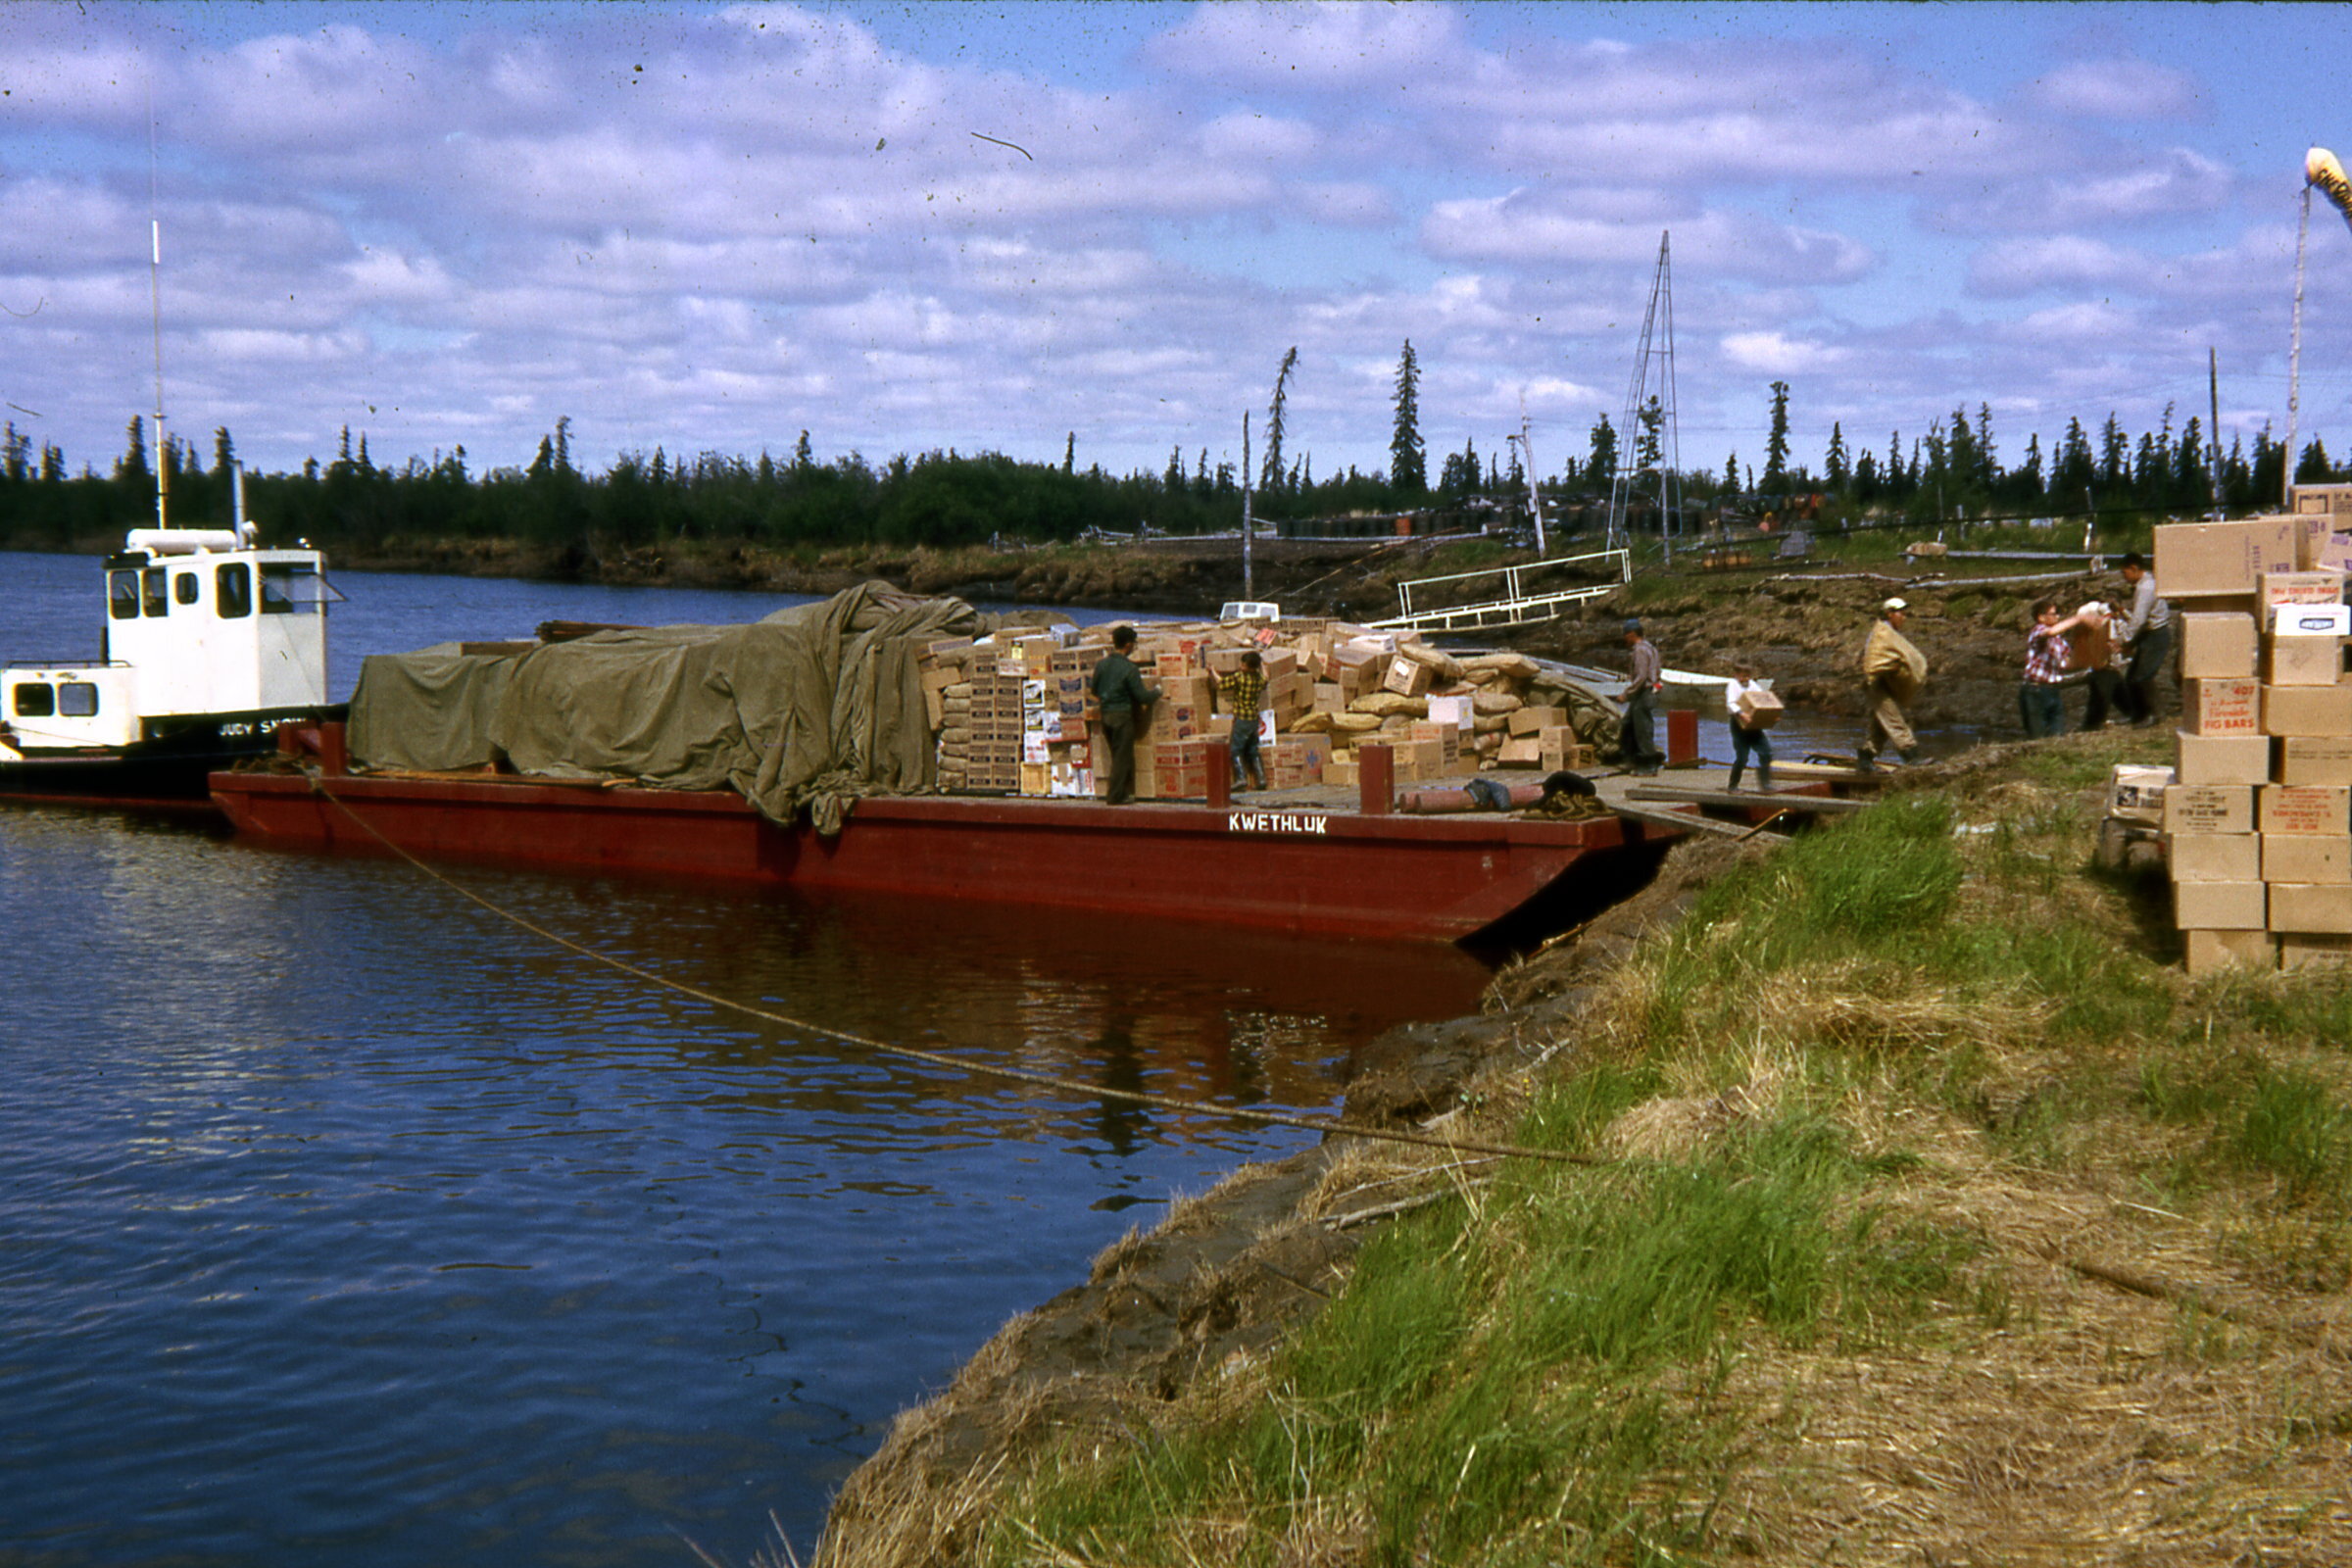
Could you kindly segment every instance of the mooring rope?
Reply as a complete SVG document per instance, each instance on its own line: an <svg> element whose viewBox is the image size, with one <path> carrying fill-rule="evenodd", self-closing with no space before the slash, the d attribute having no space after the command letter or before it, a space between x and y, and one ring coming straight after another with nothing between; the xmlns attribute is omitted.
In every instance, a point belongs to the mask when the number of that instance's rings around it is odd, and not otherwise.
<svg viewBox="0 0 2352 1568"><path fill-rule="evenodd" d="M761 1007L667 977L566 937L501 906L451 877L388 837L332 790L319 770L304 767L311 789L333 805L364 831L409 864L488 912L547 942L634 978L727 1010L799 1031L846 1042L881 1054L958 1072L974 1073L1092 1099L1105 1099L1178 1112L1437 1149L1444 1151L1581 1164L1607 1164L1603 1156L1348 1123L1340 1119L1219 1104L1132 1090L1118 1089L886 1042Z"/></svg>

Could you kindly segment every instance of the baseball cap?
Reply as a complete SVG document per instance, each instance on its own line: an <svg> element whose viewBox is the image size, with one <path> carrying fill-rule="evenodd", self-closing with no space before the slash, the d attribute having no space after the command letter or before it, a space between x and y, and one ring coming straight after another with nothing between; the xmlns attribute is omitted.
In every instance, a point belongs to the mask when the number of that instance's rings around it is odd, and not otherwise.
<svg viewBox="0 0 2352 1568"><path fill-rule="evenodd" d="M1638 618L1629 618L1624 621L1623 632L1630 634L1639 634L1642 628L1642 621Z"/></svg>
<svg viewBox="0 0 2352 1568"><path fill-rule="evenodd" d="M1882 608L1883 612L1906 611L1908 607L1904 599L1897 597L1892 597L1885 601Z"/></svg>

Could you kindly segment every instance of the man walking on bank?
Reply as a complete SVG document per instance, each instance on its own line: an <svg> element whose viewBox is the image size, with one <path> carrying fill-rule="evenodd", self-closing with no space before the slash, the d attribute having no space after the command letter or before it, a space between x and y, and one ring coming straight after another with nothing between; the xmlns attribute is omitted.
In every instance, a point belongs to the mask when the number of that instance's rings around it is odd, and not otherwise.
<svg viewBox="0 0 2352 1568"><path fill-rule="evenodd" d="M1917 758L1917 742L1907 717L1907 707L1922 688L1928 672L1928 662L1903 634L1908 603L1899 597L1886 600L1863 653L1861 664L1869 721L1865 741L1857 750L1858 767L1872 769L1880 753L1891 748L1907 762Z"/></svg>
<svg viewBox="0 0 2352 1568"><path fill-rule="evenodd" d="M1105 800L1111 805L1129 804L1134 798L1134 750L1137 723L1143 710L1155 700L1156 693L1147 687L1129 654L1137 639L1132 625L1117 625L1111 635L1113 651L1098 663L1091 680L1112 762Z"/></svg>
<svg viewBox="0 0 2352 1568"><path fill-rule="evenodd" d="M1654 740L1654 699L1662 683L1662 661L1655 647L1644 638L1640 619L1627 619L1624 624L1624 637L1630 652L1631 670L1628 684L1621 695L1625 707L1619 735L1624 765L1638 775L1646 776L1658 774L1664 759Z"/></svg>

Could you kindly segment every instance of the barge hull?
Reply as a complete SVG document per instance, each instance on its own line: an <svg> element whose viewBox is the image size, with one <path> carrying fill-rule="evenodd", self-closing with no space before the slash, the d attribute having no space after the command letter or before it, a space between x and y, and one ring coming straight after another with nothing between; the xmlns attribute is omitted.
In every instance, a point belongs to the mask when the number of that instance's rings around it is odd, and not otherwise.
<svg viewBox="0 0 2352 1568"><path fill-rule="evenodd" d="M1112 807L1088 801L957 797L878 797L859 801L835 838L774 823L735 794L500 780L237 771L213 776L213 797L245 840L264 847L382 855L388 843L422 858L884 893L945 903L1015 903L1382 941L1462 941L1502 920L1561 881L1582 861L1639 857L1674 835L1608 815L1564 822L1490 815L1444 817L1378 815L1301 806L1213 808L1182 802Z"/></svg>

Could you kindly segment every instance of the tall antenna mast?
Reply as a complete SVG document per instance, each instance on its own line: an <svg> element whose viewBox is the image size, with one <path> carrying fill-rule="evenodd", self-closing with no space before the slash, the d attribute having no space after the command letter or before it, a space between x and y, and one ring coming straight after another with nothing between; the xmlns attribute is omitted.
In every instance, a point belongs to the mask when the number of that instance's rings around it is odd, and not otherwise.
<svg viewBox="0 0 2352 1568"><path fill-rule="evenodd" d="M160 205L156 125L150 81L151 287L151 316L155 368L156 406L154 427L154 458L157 492L156 497L157 528L168 528L168 448L165 427L163 366L160 329Z"/></svg>
<svg viewBox="0 0 2352 1568"><path fill-rule="evenodd" d="M1670 275L1670 231L1662 231L1658 262L1627 397L1609 507L1606 544L1618 549L1631 543L1626 512L1644 474L1641 463L1644 414L1653 398L1658 404L1656 491L1660 513L1661 543L1669 557L1683 521Z"/></svg>

